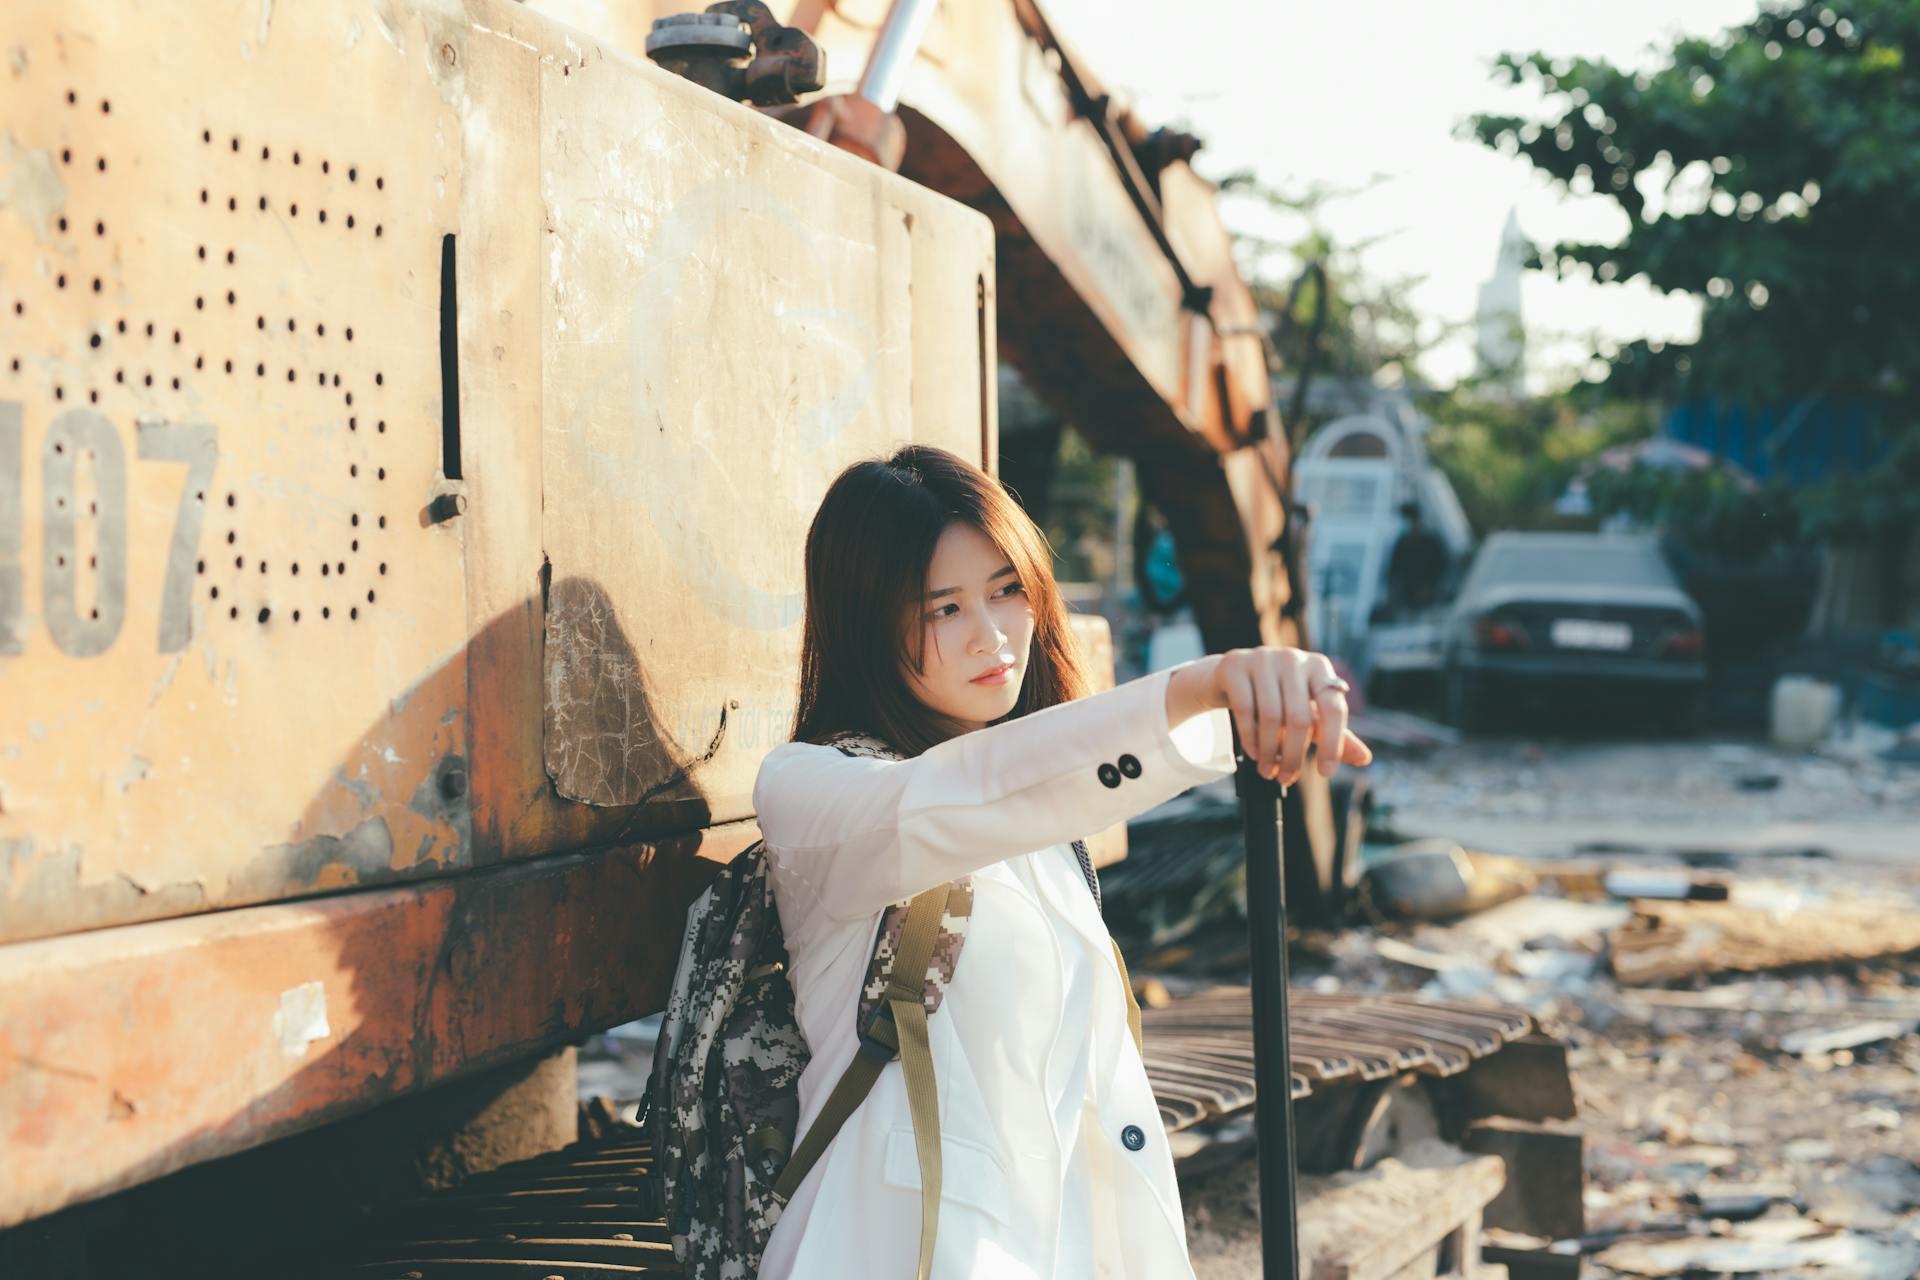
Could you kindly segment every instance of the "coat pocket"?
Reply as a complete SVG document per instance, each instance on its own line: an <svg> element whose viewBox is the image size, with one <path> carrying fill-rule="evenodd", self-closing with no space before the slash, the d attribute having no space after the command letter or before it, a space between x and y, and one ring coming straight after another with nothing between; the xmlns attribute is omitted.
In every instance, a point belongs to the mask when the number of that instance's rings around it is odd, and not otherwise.
<svg viewBox="0 0 1920 1280"><path fill-rule="evenodd" d="M985 1213L1006 1227L1011 1221L1008 1180L996 1153L989 1147L947 1134L942 1137L941 1201L963 1204ZM910 1126L889 1131L883 1174L888 1185L920 1193L921 1183L915 1135Z"/></svg>

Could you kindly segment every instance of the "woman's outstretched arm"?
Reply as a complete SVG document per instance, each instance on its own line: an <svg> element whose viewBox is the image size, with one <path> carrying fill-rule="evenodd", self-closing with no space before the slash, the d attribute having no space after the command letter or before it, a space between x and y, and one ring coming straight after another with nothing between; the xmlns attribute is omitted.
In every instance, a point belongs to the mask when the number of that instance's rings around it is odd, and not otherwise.
<svg viewBox="0 0 1920 1280"><path fill-rule="evenodd" d="M955 737L903 762L844 756L833 748L792 742L770 752L755 785L754 799L760 825L788 880L833 920L856 919L993 862L1088 834L1147 811L1199 783L1233 773L1232 735L1233 677L1245 664L1216 654L1131 681L1107 691Z"/></svg>

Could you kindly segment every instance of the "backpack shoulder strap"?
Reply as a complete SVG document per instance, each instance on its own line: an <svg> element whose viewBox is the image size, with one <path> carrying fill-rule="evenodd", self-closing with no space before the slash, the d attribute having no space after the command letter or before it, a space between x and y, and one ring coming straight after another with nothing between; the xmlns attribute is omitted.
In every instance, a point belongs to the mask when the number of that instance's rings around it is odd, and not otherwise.
<svg viewBox="0 0 1920 1280"><path fill-rule="evenodd" d="M782 1172L771 1193L777 1203L784 1206L849 1117L870 1092L883 1067L896 1055L901 1059L907 1087L922 1181L922 1223L918 1277L925 1280L930 1272L941 1187L940 1126L925 1007L922 1002L922 981L931 961L950 885L939 885L913 898L889 980L886 1002L890 1017L877 1018L861 1040L858 1052Z"/></svg>
<svg viewBox="0 0 1920 1280"><path fill-rule="evenodd" d="M832 1091L822 1109L790 1157L770 1194L783 1208L851 1114L867 1096L885 1064L899 1053L899 1043L891 1018L875 1018L869 1035L862 1036L857 1054ZM909 903L906 923L888 975L890 995L896 973L924 973L932 960L932 953L950 885L940 885L919 895ZM899 760L899 753L884 741L869 735L843 731L828 738L827 743L846 755Z"/></svg>

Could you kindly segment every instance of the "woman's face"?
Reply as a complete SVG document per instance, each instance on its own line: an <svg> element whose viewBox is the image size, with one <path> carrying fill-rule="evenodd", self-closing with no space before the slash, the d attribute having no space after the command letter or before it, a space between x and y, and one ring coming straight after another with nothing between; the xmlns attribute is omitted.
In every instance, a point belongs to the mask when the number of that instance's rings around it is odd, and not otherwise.
<svg viewBox="0 0 1920 1280"><path fill-rule="evenodd" d="M1027 666L1035 622L1025 588L1006 556L984 532L964 520L954 520L941 534L930 563L920 619L924 643L924 673L916 674L909 665L903 674L917 698L931 710L957 723L964 733L1008 714L1016 705Z"/></svg>

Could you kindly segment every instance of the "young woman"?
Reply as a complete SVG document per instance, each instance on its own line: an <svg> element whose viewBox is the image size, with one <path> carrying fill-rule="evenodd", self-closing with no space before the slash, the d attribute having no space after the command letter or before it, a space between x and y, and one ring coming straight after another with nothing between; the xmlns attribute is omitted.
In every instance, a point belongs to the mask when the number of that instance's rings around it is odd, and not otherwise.
<svg viewBox="0 0 1920 1280"><path fill-rule="evenodd" d="M855 1011L880 919L888 906L970 873L975 891L962 957L928 1030L938 1089L942 1172L934 1280L1173 1280L1191 1275L1171 1154L1127 1019L1122 975L1071 842L1234 771L1233 731L1267 777L1298 777L1313 739L1323 774L1372 757L1347 728L1342 686L1325 656L1267 646L1209 656L1090 695L1042 535L992 476L941 449L916 446L847 469L829 489L807 537L804 641L794 739L766 757L753 793L789 954L798 1020L813 1055L799 1086L803 1135L857 1050ZM898 1064L890 1064L798 1189L776 1224L761 1266L764 1280L898 1280L916 1275L921 1225L920 1179L906 1088ZM852 730L892 743L905 760L851 756L825 742Z"/></svg>

